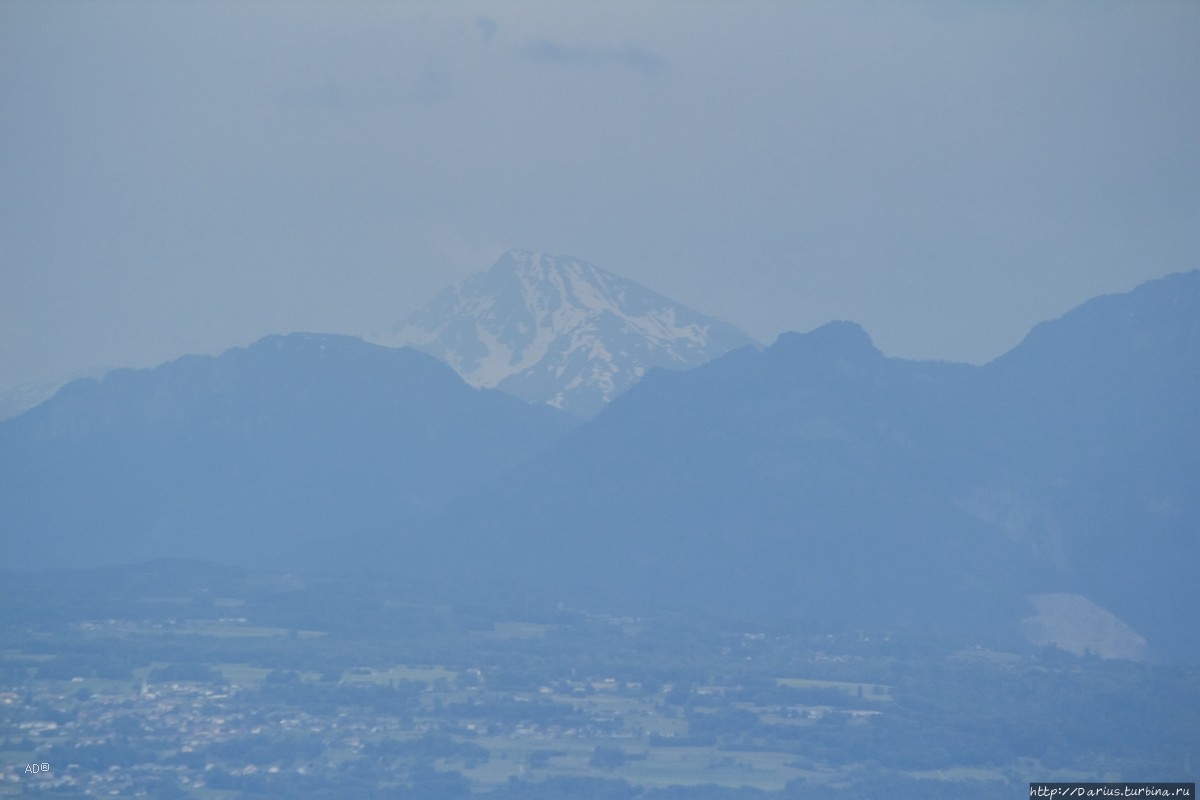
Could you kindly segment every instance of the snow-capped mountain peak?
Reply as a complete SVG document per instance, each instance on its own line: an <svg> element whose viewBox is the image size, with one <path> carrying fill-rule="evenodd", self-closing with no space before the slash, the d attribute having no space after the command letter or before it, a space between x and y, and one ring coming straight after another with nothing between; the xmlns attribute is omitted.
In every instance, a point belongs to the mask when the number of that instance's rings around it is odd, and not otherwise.
<svg viewBox="0 0 1200 800"><path fill-rule="evenodd" d="M430 303L373 340L391 346L410 345L444 360L473 386L497 388L528 400L542 402L589 417L654 367L685 369L753 341L733 326L680 305L644 287L578 259L514 249L500 258L491 268L439 293Z"/></svg>

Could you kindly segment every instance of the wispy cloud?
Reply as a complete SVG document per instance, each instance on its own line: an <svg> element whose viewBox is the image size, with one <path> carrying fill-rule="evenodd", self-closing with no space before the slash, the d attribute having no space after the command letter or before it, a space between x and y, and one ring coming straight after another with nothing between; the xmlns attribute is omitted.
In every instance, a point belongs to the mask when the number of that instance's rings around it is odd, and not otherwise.
<svg viewBox="0 0 1200 800"><path fill-rule="evenodd" d="M475 18L474 24L481 32L485 42L490 43L498 29L497 23L491 18L486 16L481 15Z"/></svg>
<svg viewBox="0 0 1200 800"><path fill-rule="evenodd" d="M454 82L449 72L444 66L428 64L417 74L394 80L377 78L350 77L343 82L332 78L309 85L294 85L271 92L268 96L272 104L299 109L307 108L336 113L351 112L400 104L404 105L431 106L448 101L454 94Z"/></svg>
<svg viewBox="0 0 1200 800"><path fill-rule="evenodd" d="M658 53L635 45L625 44L618 46L589 47L565 45L545 39L541 39L521 49L521 56L528 60L542 63L583 68L599 68L613 66L633 69L649 77L656 76L667 69L668 64L665 58Z"/></svg>

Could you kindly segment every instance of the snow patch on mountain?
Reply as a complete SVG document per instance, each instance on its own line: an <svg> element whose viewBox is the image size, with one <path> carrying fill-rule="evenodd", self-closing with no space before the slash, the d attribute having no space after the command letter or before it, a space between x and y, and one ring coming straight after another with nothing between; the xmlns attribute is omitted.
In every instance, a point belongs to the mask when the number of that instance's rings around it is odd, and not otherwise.
<svg viewBox="0 0 1200 800"><path fill-rule="evenodd" d="M642 286L578 259L513 249L488 270L440 293L427 305L385 332L368 337L371 341L391 346L411 346L444 360L473 386L498 388L528 400L542 402L589 417L655 367L684 369L696 366L735 348L754 342L730 324L682 306Z"/></svg>

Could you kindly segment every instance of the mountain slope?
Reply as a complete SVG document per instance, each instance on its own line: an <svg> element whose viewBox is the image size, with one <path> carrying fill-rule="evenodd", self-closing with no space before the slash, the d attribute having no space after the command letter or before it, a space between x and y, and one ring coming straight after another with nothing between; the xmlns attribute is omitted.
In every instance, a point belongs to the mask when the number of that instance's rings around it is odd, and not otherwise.
<svg viewBox="0 0 1200 800"><path fill-rule="evenodd" d="M753 340L727 323L686 308L639 285L577 259L512 250L488 270L438 294L428 305L394 327L389 333L373 336L373 341L390 346L410 345L445 361L472 385L496 388L527 400L546 403L588 418L655 367L688 369Z"/></svg>
<svg viewBox="0 0 1200 800"><path fill-rule="evenodd" d="M1001 613L1017 615L1021 596L1001 596L1015 563L1027 567L1026 592L1035 589L1038 571L1019 546L987 531L952 501L965 480L956 469L961 460L956 399L970 366L906 362L882 356L857 324L832 323L808 334L786 334L762 353L741 349L687 373L656 372L542 457L512 475L473 510L460 509L446 528L495 546L480 565L576 599L707 607L712 612L872 627L899 625L972 630ZM457 552L478 552L457 544Z"/></svg>
<svg viewBox="0 0 1200 800"><path fill-rule="evenodd" d="M870 627L912 626L971 632L986 640L1030 631L1056 628L1052 610L1068 614L1090 603L1131 626L1161 656L1200 658L1200 636L1188 620L1200 609L1200 597L1187 575L1200 556L1200 449L1197 445L1198 272L1146 284L1131 294L1096 301L1036 330L1013 354L984 367L885 358L855 324L834 323L807 334L786 334L765 351L739 350L686 373L656 372L542 456L520 469L473 508L457 508L446 530L493 548L470 568L495 576L513 573L564 596L697 607L774 619L804 618Z"/></svg>
<svg viewBox="0 0 1200 800"><path fill-rule="evenodd" d="M1033 331L1014 351L983 367L886 358L858 325L839 321L805 334L785 334L763 352L745 346L689 371L654 370L585 425L559 411L465 385L449 368L427 355L328 336L273 337L216 358L188 357L157 368L71 384L43 406L0 424L0 538L11 566L119 563L166 556L207 558L242 565L314 570L369 565L487 602L497 588L585 605L680 608L768 622L953 631L991 644L1029 640L1112 655L1200 660L1199 595L1192 575L1200 550L1200 271L1147 283L1128 294L1096 299Z"/></svg>
<svg viewBox="0 0 1200 800"><path fill-rule="evenodd" d="M119 370L98 381L76 381L51 400L0 426L0 539L12 565L86 565L165 557L209 558L242 565L317 569L393 558L413 541L429 511L495 477L575 424L567 415L493 391L471 389L443 364L415 351L383 348L348 337L298 334L267 339L214 357L185 357L151 370Z"/></svg>
<svg viewBox="0 0 1200 800"><path fill-rule="evenodd" d="M75 373L69 376L54 380L40 381L18 385L0 392L0 421L13 418L48 400L61 388L72 381L85 378L100 378L112 368L99 368Z"/></svg>
<svg viewBox="0 0 1200 800"><path fill-rule="evenodd" d="M1063 569L1083 592L1167 650L1196 643L1197 636L1180 637L1175 630L1178 610L1200 611L1200 594L1192 574L1200 556L1200 340L1200 270L1149 281L1129 293L1095 298L1059 318L1036 326L1020 345L981 369L979 408L992 410L985 422L990 434L984 447L994 455L986 476L975 489L975 498L991 498L991 513L1003 518L1012 535L1046 542L1067 559Z"/></svg>

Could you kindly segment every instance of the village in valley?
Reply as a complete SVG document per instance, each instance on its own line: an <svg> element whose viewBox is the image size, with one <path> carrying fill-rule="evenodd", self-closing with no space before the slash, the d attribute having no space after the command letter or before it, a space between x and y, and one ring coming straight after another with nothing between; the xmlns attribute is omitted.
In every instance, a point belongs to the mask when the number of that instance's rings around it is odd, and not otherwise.
<svg viewBox="0 0 1200 800"><path fill-rule="evenodd" d="M130 598L124 588L90 602L66 598L53 613L13 618L4 633L0 697L0 797L307 798L336 797L683 797L700 787L713 798L802 796L816 786L834 797L865 797L881 780L913 786L914 793L971 788L979 797L1002 796L1032 772L1071 779L1102 762L1114 780L1148 764L1166 770L1195 737L1181 709L1165 699L1196 688L1185 672L1040 648L990 649L970 642L898 632L739 629L733 620L701 621L668 613L646 618L553 606L489 611L477 606L413 603L400 592L348 583L302 586L226 585L227 596L183 585L178 596ZM1128 691L1152 683L1165 688L1153 731L1141 730L1144 744L1129 748L1128 730L1146 726L1146 711L1127 702ZM982 718L988 723L967 728L961 720ZM1029 730L1030 718L1044 719L1043 729Z"/></svg>

